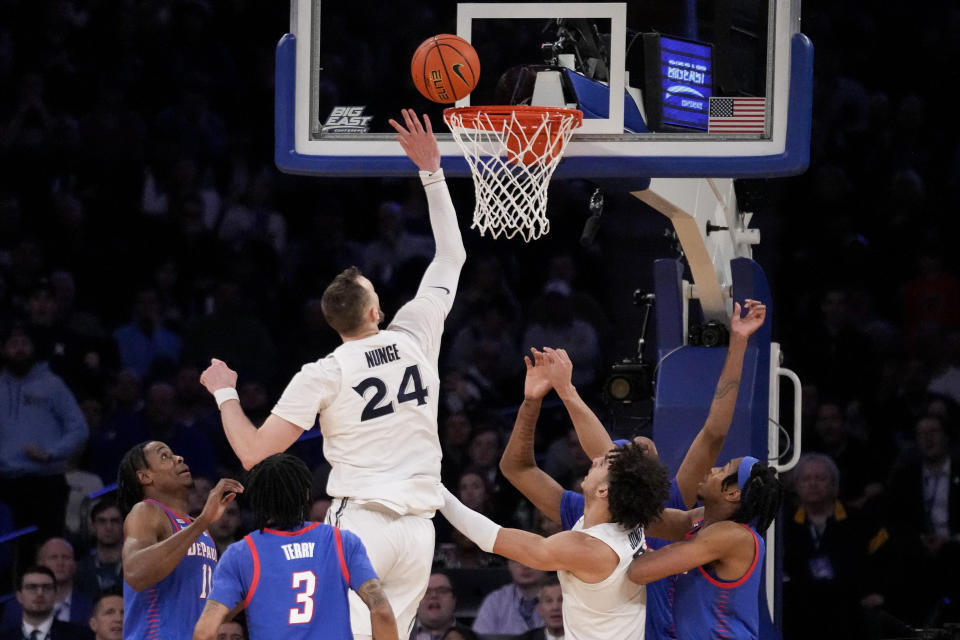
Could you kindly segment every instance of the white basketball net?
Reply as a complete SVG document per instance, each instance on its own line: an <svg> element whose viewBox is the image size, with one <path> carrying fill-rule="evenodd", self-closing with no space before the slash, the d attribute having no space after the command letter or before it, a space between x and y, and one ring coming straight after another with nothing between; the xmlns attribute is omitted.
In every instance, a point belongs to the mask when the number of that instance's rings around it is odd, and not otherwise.
<svg viewBox="0 0 960 640"><path fill-rule="evenodd" d="M494 239L502 234L510 238L519 233L527 243L547 233L550 225L546 213L549 180L562 157L573 130L581 124L581 112L570 109L544 109L536 121L526 116L524 124L517 116L517 109L512 107L489 107L489 112L482 109L447 109L444 114L445 120L468 161L474 180L476 203L472 227L480 230L481 236L488 231Z"/></svg>

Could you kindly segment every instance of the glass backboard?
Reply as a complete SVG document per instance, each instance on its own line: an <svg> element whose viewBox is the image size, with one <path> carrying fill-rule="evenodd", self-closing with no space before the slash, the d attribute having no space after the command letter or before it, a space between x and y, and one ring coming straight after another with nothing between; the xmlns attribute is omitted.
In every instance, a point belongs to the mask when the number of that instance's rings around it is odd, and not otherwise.
<svg viewBox="0 0 960 640"><path fill-rule="evenodd" d="M739 177L788 175L802 172L808 163L812 85L812 44L799 30L799 1L755 0L542 3L358 0L334 3L317 0L292 0L290 32L278 43L276 77L276 163L290 173L351 176L405 175L414 171L386 122L405 106L429 114L439 137L445 170L449 176L468 176L470 171L442 121L443 104L433 103L416 91L410 76L410 58L418 45L433 34L454 33L468 40L478 52L482 70L477 88L456 106L495 104L540 104L546 106L573 106L585 112L584 126L576 132L554 178Z"/></svg>

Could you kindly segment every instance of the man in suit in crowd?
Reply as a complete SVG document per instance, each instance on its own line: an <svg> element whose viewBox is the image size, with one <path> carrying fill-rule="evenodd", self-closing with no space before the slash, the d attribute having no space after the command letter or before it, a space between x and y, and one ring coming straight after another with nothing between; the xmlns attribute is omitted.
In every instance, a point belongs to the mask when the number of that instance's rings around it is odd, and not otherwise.
<svg viewBox="0 0 960 640"><path fill-rule="evenodd" d="M941 418L928 414L918 420L914 428L917 455L893 472L888 489L889 518L891 531L904 551L918 556L909 564L919 572L914 580L903 581L909 591L902 595L911 602L910 622L924 622L948 602L956 603L960 590L956 577L960 567L960 455L951 454L951 434Z"/></svg>
<svg viewBox="0 0 960 640"><path fill-rule="evenodd" d="M26 569L17 583L16 598L22 610L20 624L0 632L0 640L90 640L93 636L89 629L56 619L54 615L54 609L57 584L53 571L44 566L36 565Z"/></svg>
<svg viewBox="0 0 960 640"><path fill-rule="evenodd" d="M545 625L519 636L519 640L563 640L564 636L562 605L563 600L561 586L555 573L548 573L540 583L538 598L537 610Z"/></svg>

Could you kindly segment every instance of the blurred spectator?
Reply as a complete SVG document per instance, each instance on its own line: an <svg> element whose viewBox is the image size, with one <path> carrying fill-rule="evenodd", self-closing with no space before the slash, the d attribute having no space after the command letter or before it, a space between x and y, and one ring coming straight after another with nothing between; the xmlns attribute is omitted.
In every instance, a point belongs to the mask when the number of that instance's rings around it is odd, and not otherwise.
<svg viewBox="0 0 960 640"><path fill-rule="evenodd" d="M86 623L82 626L59 620L54 615L55 595L57 591L57 582L52 570L43 566L30 566L20 575L16 590L16 618L0 632L0 640L38 640L42 638L52 640L86 640L93 636Z"/></svg>
<svg viewBox="0 0 960 640"><path fill-rule="evenodd" d="M444 408L452 414L461 413L469 413L479 408L483 400L483 394L479 386L463 372L455 369L451 369L442 374L443 387L442 402Z"/></svg>
<svg viewBox="0 0 960 640"><path fill-rule="evenodd" d="M516 337L509 324L511 319L506 315L506 309L503 301L493 300L481 307L471 308L468 322L455 334L448 354L447 363L450 368L461 371L477 385L483 393L486 389L488 398L495 392L488 387L495 388L517 375L521 368L522 361L516 343ZM483 358L483 362L477 362L478 357Z"/></svg>
<svg viewBox="0 0 960 640"><path fill-rule="evenodd" d="M557 480L565 487L569 488L585 476L590 466L591 462L579 442L575 429L569 428L565 436L557 439L547 449L543 467L545 472Z"/></svg>
<svg viewBox="0 0 960 640"><path fill-rule="evenodd" d="M546 574L541 582L539 588L537 611L544 622L544 626L530 631L520 636L518 640L563 640L564 636L562 605L563 599L561 586L555 573Z"/></svg>
<svg viewBox="0 0 960 640"><path fill-rule="evenodd" d="M110 345L103 335L80 334L68 325L70 309L64 310L60 309L53 282L42 280L35 284L26 300L27 319L30 333L34 340L38 360L47 361L54 373L62 377L72 390L102 393L104 389L107 367L115 364L115 358ZM70 275L65 272L59 272L60 287L65 288L63 281ZM95 327L88 327L92 331L97 331Z"/></svg>
<svg viewBox="0 0 960 640"><path fill-rule="evenodd" d="M907 283L904 293L904 317L906 321L905 331L907 339L911 341L925 334L950 331L960 328L960 279L944 266L944 253L938 246L927 246L920 251L916 261L917 277Z"/></svg>
<svg viewBox="0 0 960 640"><path fill-rule="evenodd" d="M452 583L448 575L440 571L434 571L429 578L427 590L419 605L416 622L408 640L440 640L446 631L458 623L454 615L457 602L457 597Z"/></svg>
<svg viewBox="0 0 960 640"><path fill-rule="evenodd" d="M90 459L89 466L106 483L115 482L119 463L124 453L134 445L146 439L147 435L141 416L143 405L141 378L129 368L118 372L108 386L106 405L97 409L89 405L89 401L85 401L84 405L95 414L99 411L103 412L102 425L91 424L92 429L88 451Z"/></svg>
<svg viewBox="0 0 960 640"><path fill-rule="evenodd" d="M463 413L455 412L449 414L442 422L440 437L443 454L443 465L441 471L443 483L452 485L459 477L467 462L467 446L472 434L473 425L469 417Z"/></svg>
<svg viewBox="0 0 960 640"><path fill-rule="evenodd" d="M791 474L798 507L792 518L784 520L784 638L839 638L866 637L867 627L863 609L882 607L885 595L876 591L882 584L881 566L876 560L889 538L887 531L868 521L860 512L845 505L838 498L840 491L840 472L831 458L822 454L810 453L804 455Z"/></svg>
<svg viewBox="0 0 960 640"><path fill-rule="evenodd" d="M884 468L878 459L878 455L867 443L856 438L849 433L849 426L840 404L826 400L819 406L815 428L815 434L808 441L810 450L827 454L834 460L840 471L840 499L856 508L861 508L871 499L882 493Z"/></svg>
<svg viewBox="0 0 960 640"><path fill-rule="evenodd" d="M525 350L532 346L540 350L545 346L557 345L566 349L574 365L573 376L573 384L579 388L587 388L597 381L601 356L600 341L597 329L586 320L575 316L572 295L572 290L569 284L562 280L554 280L547 283L544 290L543 302L540 315L536 316L532 314L524 332L521 343Z"/></svg>
<svg viewBox="0 0 960 640"><path fill-rule="evenodd" d="M511 575L512 582L490 593L482 602L472 626L473 630L479 634L521 634L545 625L538 610L540 584L544 577L544 572L527 567L513 560L508 560L507 565Z"/></svg>
<svg viewBox="0 0 960 640"><path fill-rule="evenodd" d="M90 628L95 634L94 640L122 640L123 633L124 605L122 591L118 588L102 591L94 603L89 623Z"/></svg>
<svg viewBox="0 0 960 640"><path fill-rule="evenodd" d="M273 197L273 169L262 165L253 177L248 177L233 203L225 207L221 217L214 220L207 220L208 227L228 246L235 249L241 249L249 243L265 243L278 255L282 255L286 248L287 230L285 218L274 208ZM432 252L427 255L432 258Z"/></svg>
<svg viewBox="0 0 960 640"><path fill-rule="evenodd" d="M83 456L85 446L69 456L67 462L65 477L69 490L64 522L66 532L73 534L83 534L89 509L89 496L104 487L102 479L94 473L80 468L80 462ZM84 416L89 414L84 410Z"/></svg>
<svg viewBox="0 0 960 640"><path fill-rule="evenodd" d="M37 525L41 536L57 535L63 531L68 488L65 478L66 462L69 455L80 448L88 437L88 428L75 398L61 379L50 371L46 363L36 363L33 340L22 328L15 328L3 334L2 353L5 367L0 377L0 448L0 499L11 508L17 527Z"/></svg>
<svg viewBox="0 0 960 640"><path fill-rule="evenodd" d="M799 361L797 368L801 378L815 383L822 394L831 396L846 395L859 398L869 395L869 391L876 380L875 354L860 328L853 324L849 306L849 292L844 288L832 287L825 290L820 298L819 312L797 337L796 355Z"/></svg>
<svg viewBox="0 0 960 640"><path fill-rule="evenodd" d="M958 356L960 356L960 331L954 330L947 336L938 335L935 348L930 350L930 357L931 376L927 389L930 393L949 397L956 403L960 403L960 366L958 366Z"/></svg>
<svg viewBox="0 0 960 640"><path fill-rule="evenodd" d="M142 421L146 436L138 441L147 439L163 441L175 452L190 461L190 466L194 474L213 478L217 476L216 461L216 452L205 434L198 429L186 426L176 421L176 392L173 386L164 382L159 382L150 386L147 392L144 407L139 417Z"/></svg>
<svg viewBox="0 0 960 640"><path fill-rule="evenodd" d="M210 525L208 530L217 548L218 556L222 557L227 547L241 538L242 515L239 505L234 501L229 504L220 519Z"/></svg>
<svg viewBox="0 0 960 640"><path fill-rule="evenodd" d="M188 497L188 514L192 517L197 517L204 507L207 497L214 484L213 480L207 476L192 474L194 483L190 490Z"/></svg>
<svg viewBox="0 0 960 640"><path fill-rule="evenodd" d="M377 285L378 289L389 289L393 284L398 270L405 262L417 258L432 259L434 252L433 240L431 236L409 231L405 226L401 206L395 201L384 201L379 204L377 212L377 221L376 236L365 248L361 270Z"/></svg>
<svg viewBox="0 0 960 640"><path fill-rule="evenodd" d="M56 588L53 597L52 611L54 619L86 627L92 610L92 599L74 588L74 582L77 566L73 546L63 538L50 538L37 551L37 564L50 570L55 578ZM21 607L11 602L3 612L3 626L9 627L15 626L23 613Z"/></svg>
<svg viewBox="0 0 960 640"><path fill-rule="evenodd" d="M186 331L183 358L185 362L206 367L212 358L216 357L231 363L231 367L238 372L240 379L270 380L275 369L276 349L267 328L259 318L251 312L248 295L237 280L228 279L217 283L212 301L211 312L192 321Z"/></svg>
<svg viewBox="0 0 960 640"><path fill-rule="evenodd" d="M901 547L913 557L912 567L916 581L907 580L904 585L914 603L913 622L926 621L940 600L957 602L960 594L956 577L960 572L960 456L950 450L951 436L940 419L934 416L924 416L915 423L916 454L893 471L887 490L891 533L899 538Z"/></svg>
<svg viewBox="0 0 960 640"><path fill-rule="evenodd" d="M158 296L156 290L151 287L141 287L135 292L130 322L116 330L113 334L121 364L125 368L130 369L142 378L155 375L161 372L170 372L174 363L178 361L182 346L182 340L176 333L163 326L161 322Z"/></svg>
<svg viewBox="0 0 960 640"><path fill-rule="evenodd" d="M123 543L123 519L114 497L108 496L95 503L90 512L91 532L94 543L89 555L78 564L75 582L78 590L91 598L95 598L101 591L115 587L120 587L122 583L121 555Z"/></svg>

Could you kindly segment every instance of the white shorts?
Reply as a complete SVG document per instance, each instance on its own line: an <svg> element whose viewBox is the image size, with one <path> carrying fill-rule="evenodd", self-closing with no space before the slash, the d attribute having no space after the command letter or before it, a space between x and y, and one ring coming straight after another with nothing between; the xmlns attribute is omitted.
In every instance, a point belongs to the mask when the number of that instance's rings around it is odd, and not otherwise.
<svg viewBox="0 0 960 640"><path fill-rule="evenodd" d="M404 640L409 637L417 612L418 606L426 591L434 557L435 529L431 519L409 515L402 516L375 504L356 504L347 499L335 498L327 513L326 522L355 533L363 542L374 570L380 578L386 596L392 608L397 621L399 637ZM352 630L355 640L372 638L369 609L351 589L349 595Z"/></svg>

